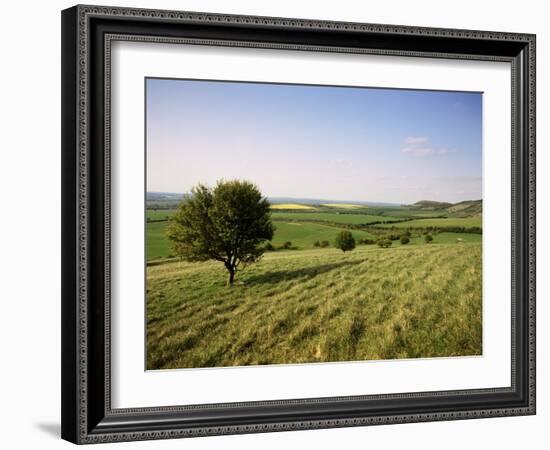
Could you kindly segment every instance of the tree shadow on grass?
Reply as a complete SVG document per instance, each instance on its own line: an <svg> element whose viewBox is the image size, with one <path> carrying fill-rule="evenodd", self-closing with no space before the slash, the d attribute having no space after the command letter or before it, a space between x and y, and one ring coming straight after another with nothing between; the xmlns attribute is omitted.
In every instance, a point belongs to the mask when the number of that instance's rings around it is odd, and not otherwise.
<svg viewBox="0 0 550 450"><path fill-rule="evenodd" d="M360 264L364 262L364 260L356 260L354 261L344 261L336 263L333 263L293 270L285 270L266 273L248 278L244 281L246 285L259 284L275 284L280 282L303 278L305 282L317 276L339 268L352 266Z"/></svg>

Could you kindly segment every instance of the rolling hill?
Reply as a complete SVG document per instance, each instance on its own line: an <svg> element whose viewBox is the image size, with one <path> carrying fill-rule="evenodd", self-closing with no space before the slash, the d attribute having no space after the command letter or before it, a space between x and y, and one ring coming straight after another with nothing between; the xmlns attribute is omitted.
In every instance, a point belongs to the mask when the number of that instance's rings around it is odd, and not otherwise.
<svg viewBox="0 0 550 450"><path fill-rule="evenodd" d="M476 217L482 215L482 200L475 200L473 201L463 201L455 204L447 208L447 211L455 217Z"/></svg>
<svg viewBox="0 0 550 450"><path fill-rule="evenodd" d="M421 200L409 206L411 209L430 210L440 210L445 209L452 206L452 203L442 202L427 200Z"/></svg>
<svg viewBox="0 0 550 450"><path fill-rule="evenodd" d="M482 213L482 200L468 200L459 202L454 204L446 202L442 202L426 200L422 200L410 205L404 206L409 209L428 211L432 211L440 213L447 213L451 217L461 218L472 217L479 217Z"/></svg>

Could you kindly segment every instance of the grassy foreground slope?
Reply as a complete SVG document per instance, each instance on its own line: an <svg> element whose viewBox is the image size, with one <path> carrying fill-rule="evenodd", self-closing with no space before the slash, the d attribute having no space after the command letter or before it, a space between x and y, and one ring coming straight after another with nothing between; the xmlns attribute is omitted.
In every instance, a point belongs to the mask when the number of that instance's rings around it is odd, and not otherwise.
<svg viewBox="0 0 550 450"><path fill-rule="evenodd" d="M249 365L472 355L481 355L481 245L477 243L434 244L382 249L366 245L346 254L334 249L292 251L266 254L263 260L240 273L234 287L226 287L226 273L217 262L200 263L170 262L147 267L147 369Z"/></svg>

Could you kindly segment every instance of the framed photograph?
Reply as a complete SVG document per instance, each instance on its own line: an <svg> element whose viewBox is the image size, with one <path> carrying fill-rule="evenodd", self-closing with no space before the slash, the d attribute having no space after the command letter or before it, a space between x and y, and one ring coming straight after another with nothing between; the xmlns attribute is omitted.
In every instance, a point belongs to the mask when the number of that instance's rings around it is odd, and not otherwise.
<svg viewBox="0 0 550 450"><path fill-rule="evenodd" d="M78 6L62 11L62 437L76 444L535 414L535 35L523 34L90 6Z"/></svg>

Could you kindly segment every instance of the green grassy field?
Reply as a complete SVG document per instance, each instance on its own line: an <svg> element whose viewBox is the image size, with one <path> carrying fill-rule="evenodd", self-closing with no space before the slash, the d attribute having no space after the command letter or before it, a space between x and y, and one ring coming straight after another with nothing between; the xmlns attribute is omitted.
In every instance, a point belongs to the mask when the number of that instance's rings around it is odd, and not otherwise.
<svg viewBox="0 0 550 450"><path fill-rule="evenodd" d="M361 224L367 224L387 220L399 220L399 218L388 216L384 216L364 214L356 214L352 213L340 214L327 212L295 213L275 212L271 214L274 221L281 220L308 221L323 221L335 223L360 225Z"/></svg>
<svg viewBox="0 0 550 450"><path fill-rule="evenodd" d="M274 223L276 230L272 242L274 246L279 246L288 241L292 242L293 247L301 249L313 248L316 240L320 241L325 240L332 244L336 236L340 229L334 227L316 223L288 222L278 221ZM368 238L372 239L375 237L367 232L360 230L353 230L352 233L355 239Z"/></svg>
<svg viewBox="0 0 550 450"><path fill-rule="evenodd" d="M477 243L481 244L482 240L482 234L464 233L451 233L443 232L433 235L432 234L433 240L431 245L436 244L442 244L465 243ZM415 243L425 244L423 235L422 237L414 238L411 240L411 244Z"/></svg>
<svg viewBox="0 0 550 450"><path fill-rule="evenodd" d="M166 229L169 222L166 221L162 222L146 223L146 257L147 261L154 260L161 258L167 258L170 254L170 246L168 238L166 236Z"/></svg>
<svg viewBox="0 0 550 450"><path fill-rule="evenodd" d="M379 208L370 212L379 215L383 217L393 216L395 218L409 218L414 217L423 218L446 217L447 213L443 212L418 210L402 209L397 210L393 209L385 209Z"/></svg>
<svg viewBox="0 0 550 450"><path fill-rule="evenodd" d="M383 249L374 246L361 246L347 253L332 249L268 252L260 262L239 273L234 286L226 286L227 275L221 264L216 262L192 263L173 261L147 267L147 369L299 363L470 355L481 355L481 260L481 242L453 243L419 244ZM447 239L447 232L436 235L435 241Z"/></svg>
<svg viewBox="0 0 550 450"><path fill-rule="evenodd" d="M276 246L281 246L284 242L291 241L293 248L304 249L314 248L314 241L328 240L331 246L340 229L335 227L317 223L287 222L278 221L274 223L276 230L272 243ZM166 258L171 254L169 242L165 234L169 221L147 223L147 260L154 260L160 258ZM373 235L367 232L360 230L353 230L352 233L356 240L363 238L369 238L374 239Z"/></svg>
<svg viewBox="0 0 550 450"><path fill-rule="evenodd" d="M168 220L175 214L176 210L174 209L161 209L155 210L151 209L147 209L146 212L146 216L147 220L156 220L154 221L163 220Z"/></svg>
<svg viewBox="0 0 550 450"><path fill-rule="evenodd" d="M482 227L482 219L479 217L457 218L445 218L423 219L417 219L403 222L388 224L381 224L380 227L387 227L406 228L410 227L414 228L437 227Z"/></svg>

